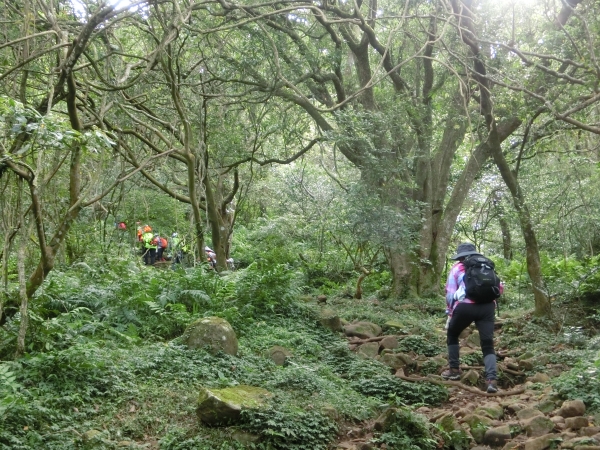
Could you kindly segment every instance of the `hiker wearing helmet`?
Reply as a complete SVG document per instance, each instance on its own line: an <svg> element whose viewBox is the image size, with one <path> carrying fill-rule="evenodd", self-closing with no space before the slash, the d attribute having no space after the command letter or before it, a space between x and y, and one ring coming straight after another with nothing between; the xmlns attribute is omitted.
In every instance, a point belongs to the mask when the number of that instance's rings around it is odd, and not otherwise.
<svg viewBox="0 0 600 450"><path fill-rule="evenodd" d="M457 261L449 272L446 287L446 310L450 317L447 327L447 340L449 368L440 375L447 380L460 380L461 376L459 357L460 350L459 339L461 332L474 322L479 332L484 364L486 383L485 389L487 393L494 393L498 392L497 383L497 366L493 340L496 300L502 292L503 287L494 270L494 263L479 253L472 243L460 243L456 252L450 259Z"/></svg>
<svg viewBox="0 0 600 450"><path fill-rule="evenodd" d="M154 265L156 256L157 243L152 232L152 228L147 225L143 227L144 233L142 236L145 251L143 256L145 265Z"/></svg>

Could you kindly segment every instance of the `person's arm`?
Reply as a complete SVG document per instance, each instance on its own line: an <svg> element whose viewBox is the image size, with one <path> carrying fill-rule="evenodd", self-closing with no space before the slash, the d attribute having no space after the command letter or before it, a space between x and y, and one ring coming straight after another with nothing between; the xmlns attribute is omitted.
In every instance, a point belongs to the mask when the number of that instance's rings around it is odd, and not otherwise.
<svg viewBox="0 0 600 450"><path fill-rule="evenodd" d="M459 264L455 264L451 269L448 275L446 286L446 301L447 309L451 312L454 301L454 295L458 288L458 282L457 271Z"/></svg>

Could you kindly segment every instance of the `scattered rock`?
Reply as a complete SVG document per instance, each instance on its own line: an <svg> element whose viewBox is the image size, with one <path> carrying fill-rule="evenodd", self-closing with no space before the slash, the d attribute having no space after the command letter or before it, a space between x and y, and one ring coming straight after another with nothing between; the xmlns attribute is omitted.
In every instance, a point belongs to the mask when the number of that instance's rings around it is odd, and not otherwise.
<svg viewBox="0 0 600 450"><path fill-rule="evenodd" d="M522 410L528 407L524 404L519 402L512 402L504 404L503 403L503 408L510 414L516 414L521 410Z"/></svg>
<svg viewBox="0 0 600 450"><path fill-rule="evenodd" d="M554 416L549 419L554 423L558 425L559 424L565 424L565 419L561 416Z"/></svg>
<svg viewBox="0 0 600 450"><path fill-rule="evenodd" d="M534 364L532 360L528 359L522 359L524 360L519 360L518 365L519 368L523 370L528 371L533 370Z"/></svg>
<svg viewBox="0 0 600 450"><path fill-rule="evenodd" d="M600 427L596 426L590 426L583 429L582 432L585 436L592 436L596 435L600 433Z"/></svg>
<svg viewBox="0 0 600 450"><path fill-rule="evenodd" d="M544 450L550 448L553 442L557 440L557 435L550 433L551 434L546 434L538 437L527 440L524 445L524 450Z"/></svg>
<svg viewBox="0 0 600 450"><path fill-rule="evenodd" d="M394 336L386 336L381 340L380 345L383 349L394 349L398 348L399 344L397 338Z"/></svg>
<svg viewBox="0 0 600 450"><path fill-rule="evenodd" d="M274 346L269 349L268 353L269 357L276 365L280 366L284 366L289 357L291 357L291 352L285 348L280 346Z"/></svg>
<svg viewBox="0 0 600 450"><path fill-rule="evenodd" d="M332 420L336 422L340 420L341 419L341 415L340 414L336 408L330 405L326 405L321 408L321 413L328 417Z"/></svg>
<svg viewBox="0 0 600 450"><path fill-rule="evenodd" d="M459 339L466 339L473 331L470 327L466 327L459 335Z"/></svg>
<svg viewBox="0 0 600 450"><path fill-rule="evenodd" d="M379 361L395 370L397 370L408 366L412 368L415 364L415 362L409 355L402 353L385 353L381 357Z"/></svg>
<svg viewBox="0 0 600 450"><path fill-rule="evenodd" d="M584 403L580 400L575 400L571 401L565 401L562 405L560 409L556 414L565 418L571 417L582 416L585 414L586 408Z"/></svg>
<svg viewBox="0 0 600 450"><path fill-rule="evenodd" d="M550 419L544 416L536 416L529 419L523 421L523 427L528 437L536 437L541 436L550 432L554 429L555 425Z"/></svg>
<svg viewBox="0 0 600 450"><path fill-rule="evenodd" d="M458 431L462 429L458 421L452 413L447 413L438 419L436 422L444 431L449 433L453 431Z"/></svg>
<svg viewBox="0 0 600 450"><path fill-rule="evenodd" d="M187 327L183 335L183 341L190 349L205 348L214 355L220 351L235 356L238 351L238 341L234 331L230 324L224 319L217 317L209 317L200 319L194 322Z"/></svg>
<svg viewBox="0 0 600 450"><path fill-rule="evenodd" d="M554 402L554 401L547 399L540 402L537 407L539 410L545 414L548 414L554 410L556 406Z"/></svg>
<svg viewBox="0 0 600 450"><path fill-rule="evenodd" d="M540 416L545 416L542 412L535 408L524 408L516 413L516 415L520 420L524 420L529 419L533 417Z"/></svg>
<svg viewBox="0 0 600 450"><path fill-rule="evenodd" d="M467 371L466 371L461 378L461 381L466 384L473 386L477 385L479 378L479 373L476 371L471 369Z"/></svg>
<svg viewBox="0 0 600 450"><path fill-rule="evenodd" d="M470 432L473 437L476 443L482 443L484 439L485 433L492 425L492 420L486 416L482 416L474 414L469 414L463 418L462 422L467 424Z"/></svg>
<svg viewBox="0 0 600 450"><path fill-rule="evenodd" d="M210 389L203 387L199 395L197 410L198 416L203 423L210 425L215 425L228 424L237 421L240 417L242 409L247 408L258 408L264 405L265 401L273 395L266 390L257 387L242 385L220 389Z"/></svg>
<svg viewBox="0 0 600 450"><path fill-rule="evenodd" d="M484 415L492 419L498 420L503 418L504 412L502 406L496 403L490 403L479 406L475 409L474 414Z"/></svg>
<svg viewBox="0 0 600 450"><path fill-rule="evenodd" d="M363 339L372 338L377 336L382 332L381 327L373 323L369 322L357 322L355 323L350 323L344 327L344 333L350 337L354 336Z"/></svg>
<svg viewBox="0 0 600 450"><path fill-rule="evenodd" d="M384 323L384 328L388 329L390 328L395 329L399 329L397 330L403 329L405 325L402 323L397 321L391 320Z"/></svg>
<svg viewBox="0 0 600 450"><path fill-rule="evenodd" d="M396 415L397 409L393 408L388 408L377 418L373 424L373 429L377 431L385 431L389 429L396 419Z"/></svg>
<svg viewBox="0 0 600 450"><path fill-rule="evenodd" d="M342 321L338 316L334 310L328 309L323 309L320 313L319 319L319 323L324 327L333 331L337 332L343 330L343 326Z"/></svg>
<svg viewBox="0 0 600 450"><path fill-rule="evenodd" d="M544 373L537 373L533 376L526 379L534 383L546 383L550 381L550 377Z"/></svg>
<svg viewBox="0 0 600 450"><path fill-rule="evenodd" d="M488 429L485 433L482 443L487 445L494 446L499 446L504 444L512 438L510 429L508 425L504 425L502 426Z"/></svg>
<svg viewBox="0 0 600 450"><path fill-rule="evenodd" d="M533 358L535 356L533 352L529 351L528 351L515 358L518 360L516 361L521 361L521 360Z"/></svg>
<svg viewBox="0 0 600 450"><path fill-rule="evenodd" d="M368 359L374 359L378 355L379 349L379 342L369 342L359 346L357 350L358 355Z"/></svg>
<svg viewBox="0 0 600 450"><path fill-rule="evenodd" d="M566 427L571 429L574 430L578 430L582 428L587 427L589 426L589 422L587 417L582 416L579 416L575 417L570 417L565 419L565 423Z"/></svg>
<svg viewBox="0 0 600 450"><path fill-rule="evenodd" d="M479 349L481 345L480 336L478 331L473 331L475 332L470 333L468 337L467 336L465 344L473 348Z"/></svg>

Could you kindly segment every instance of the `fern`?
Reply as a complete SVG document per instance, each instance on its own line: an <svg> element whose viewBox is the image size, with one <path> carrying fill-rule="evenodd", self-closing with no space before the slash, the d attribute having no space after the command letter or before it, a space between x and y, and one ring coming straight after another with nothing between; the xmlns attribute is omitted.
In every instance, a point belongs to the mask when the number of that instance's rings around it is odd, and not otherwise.
<svg viewBox="0 0 600 450"><path fill-rule="evenodd" d="M22 387L19 383L16 382L16 374L9 368L8 364L0 364L0 419L4 419L8 411L16 404L21 401L22 403L22 399L19 393Z"/></svg>

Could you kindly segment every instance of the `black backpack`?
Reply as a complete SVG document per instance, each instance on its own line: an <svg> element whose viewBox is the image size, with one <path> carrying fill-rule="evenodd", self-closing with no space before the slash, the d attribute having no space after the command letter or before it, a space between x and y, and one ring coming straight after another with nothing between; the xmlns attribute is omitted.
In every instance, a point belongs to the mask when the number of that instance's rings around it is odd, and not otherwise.
<svg viewBox="0 0 600 450"><path fill-rule="evenodd" d="M462 262L465 267L464 283L465 285L465 294L467 298L477 303L488 303L493 301L500 297L500 280L495 271L495 265L491 260L481 255L474 254Z"/></svg>

